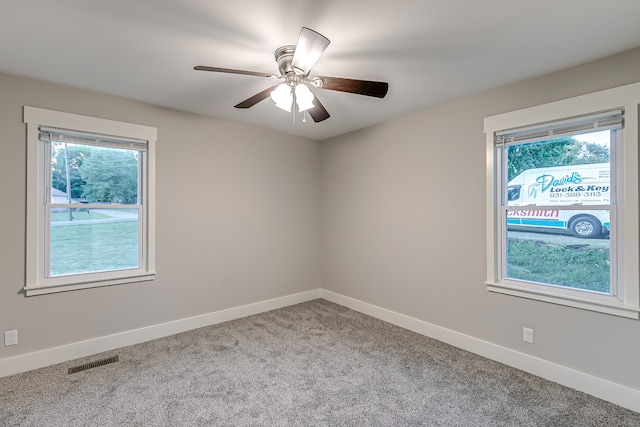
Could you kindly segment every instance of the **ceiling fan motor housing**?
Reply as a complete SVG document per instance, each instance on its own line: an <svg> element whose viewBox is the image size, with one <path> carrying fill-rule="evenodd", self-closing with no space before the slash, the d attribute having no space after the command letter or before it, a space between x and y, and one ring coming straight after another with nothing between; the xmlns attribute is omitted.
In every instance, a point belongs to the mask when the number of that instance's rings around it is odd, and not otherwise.
<svg viewBox="0 0 640 427"><path fill-rule="evenodd" d="M296 45L287 45L281 47L276 50L274 55L280 71L281 75L287 77L285 76L296 73L291 65L295 51Z"/></svg>

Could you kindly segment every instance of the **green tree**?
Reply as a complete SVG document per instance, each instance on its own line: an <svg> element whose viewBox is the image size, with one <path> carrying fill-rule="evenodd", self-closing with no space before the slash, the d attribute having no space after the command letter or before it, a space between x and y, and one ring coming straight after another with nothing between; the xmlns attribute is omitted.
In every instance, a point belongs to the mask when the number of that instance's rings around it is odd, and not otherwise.
<svg viewBox="0 0 640 427"><path fill-rule="evenodd" d="M115 202L126 204L136 203L137 198L138 174L138 165L137 152L128 150L103 147L91 147L91 154L85 158L78 170L85 183L83 194L91 203L111 203Z"/></svg>
<svg viewBox="0 0 640 427"><path fill-rule="evenodd" d="M582 152L578 156L578 164L595 163L606 163L610 162L610 151L608 146L606 146L594 143L582 143Z"/></svg>
<svg viewBox="0 0 640 427"><path fill-rule="evenodd" d="M79 173L79 169L85 159L91 152L88 146L72 144L67 144L67 153L69 161L71 196L74 199L81 199L85 183ZM51 166L52 186L57 189L66 193L67 189L66 182L65 157L65 144L61 143L52 143L52 162Z"/></svg>
<svg viewBox="0 0 640 427"><path fill-rule="evenodd" d="M562 137L554 139L511 146L508 149L507 161L508 177L509 181L525 170L536 168L582 164L603 163L609 162L610 156L609 147L594 143L583 142L578 140L573 137Z"/></svg>

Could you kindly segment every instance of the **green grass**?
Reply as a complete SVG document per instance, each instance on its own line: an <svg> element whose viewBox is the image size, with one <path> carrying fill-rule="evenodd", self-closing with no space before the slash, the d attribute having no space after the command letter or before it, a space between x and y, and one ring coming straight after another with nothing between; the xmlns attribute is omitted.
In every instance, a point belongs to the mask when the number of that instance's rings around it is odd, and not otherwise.
<svg viewBox="0 0 640 427"><path fill-rule="evenodd" d="M608 293L610 289L610 252L608 248L589 248L588 244L577 246L554 244L548 242L531 240L509 239L507 245L507 277L511 278L567 287Z"/></svg>
<svg viewBox="0 0 640 427"><path fill-rule="evenodd" d="M79 273L114 270L138 267L138 221L121 221L115 222L51 227L50 246L51 276Z"/></svg>

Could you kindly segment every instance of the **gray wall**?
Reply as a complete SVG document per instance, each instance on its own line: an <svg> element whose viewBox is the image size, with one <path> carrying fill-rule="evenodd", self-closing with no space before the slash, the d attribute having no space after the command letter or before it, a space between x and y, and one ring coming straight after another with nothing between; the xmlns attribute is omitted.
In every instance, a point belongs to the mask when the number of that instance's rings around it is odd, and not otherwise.
<svg viewBox="0 0 640 427"><path fill-rule="evenodd" d="M486 263L485 208L485 142L483 130L483 117L634 82L640 81L640 48L629 52L539 78L507 86L324 142L321 147L323 226L323 288L459 332L629 386L640 390L640 321L627 319L487 292L484 284ZM522 326L535 328L535 345L522 343Z"/></svg>
<svg viewBox="0 0 640 427"><path fill-rule="evenodd" d="M9 347L0 344L0 359L79 341L319 288L318 190L319 186L318 143L269 131L155 107L123 99L38 81L0 74L0 125L1 133L0 180L3 196L0 217L0 332L17 328L20 345ZM22 105L45 108L157 127L157 279L152 282L107 287L24 298L20 292L25 280L26 127L22 122Z"/></svg>
<svg viewBox="0 0 640 427"><path fill-rule="evenodd" d="M485 161L483 119L487 116L633 82L640 81L640 49L572 69L497 89L321 143L227 122L163 109L97 93L0 74L0 126L2 130L0 168L3 198L0 218L0 331L19 329L20 345L0 348L0 359L34 351L321 287L456 331L640 389L640 322L487 292L485 288ZM20 292L25 280L25 126L22 122L22 105L28 105L158 127L157 175L157 279L152 283L124 285L24 298ZM536 344L523 344L520 334L524 325L535 329Z"/></svg>

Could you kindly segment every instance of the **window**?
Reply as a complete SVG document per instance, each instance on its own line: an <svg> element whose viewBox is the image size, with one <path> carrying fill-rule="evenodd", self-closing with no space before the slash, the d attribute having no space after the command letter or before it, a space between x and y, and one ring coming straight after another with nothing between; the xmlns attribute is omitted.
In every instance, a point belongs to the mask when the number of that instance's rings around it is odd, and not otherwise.
<svg viewBox="0 0 640 427"><path fill-rule="evenodd" d="M640 311L640 287L638 283L638 106L640 99L640 84L635 84L491 117L484 119L487 142L487 287L491 291L638 319Z"/></svg>
<svg viewBox="0 0 640 427"><path fill-rule="evenodd" d="M157 132L155 128L29 107L24 106L24 120L27 125L27 268L25 292L27 296L109 285L152 280L155 274L154 227L154 148Z"/></svg>

